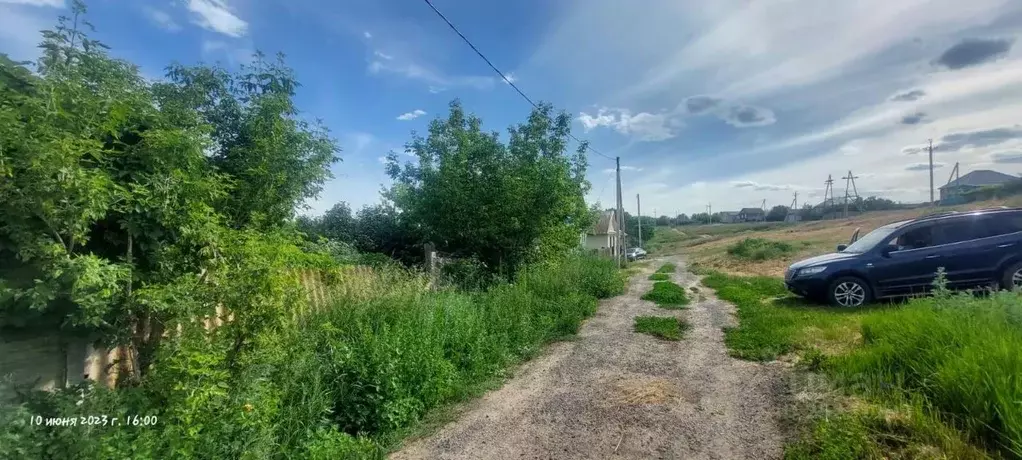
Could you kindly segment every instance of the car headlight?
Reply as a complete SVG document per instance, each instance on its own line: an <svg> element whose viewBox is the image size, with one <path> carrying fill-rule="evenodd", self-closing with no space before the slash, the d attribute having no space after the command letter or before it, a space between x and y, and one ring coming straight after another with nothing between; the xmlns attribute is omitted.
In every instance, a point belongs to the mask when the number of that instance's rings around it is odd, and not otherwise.
<svg viewBox="0 0 1022 460"><path fill-rule="evenodd" d="M818 274L826 270L827 266L819 266L817 267L811 267L800 269L798 272L798 276L808 276Z"/></svg>

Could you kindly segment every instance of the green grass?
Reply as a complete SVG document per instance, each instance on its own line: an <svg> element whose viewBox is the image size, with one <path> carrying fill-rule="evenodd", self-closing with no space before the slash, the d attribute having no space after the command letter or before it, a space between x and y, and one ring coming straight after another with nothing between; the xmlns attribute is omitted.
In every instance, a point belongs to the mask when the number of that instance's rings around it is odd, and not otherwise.
<svg viewBox="0 0 1022 460"><path fill-rule="evenodd" d="M746 238L738 242L729 246L726 251L731 256L735 258L746 260L758 261L781 258L796 251L795 246L785 242L767 240L760 238Z"/></svg>
<svg viewBox="0 0 1022 460"><path fill-rule="evenodd" d="M839 309L810 305L787 295L779 278L733 277L711 272L702 282L717 291L717 296L737 305L739 326L725 330L725 341L732 355L751 360L769 360L790 354L799 355L804 368L822 372L842 391L862 400L866 409L844 410L837 416L819 418L800 441L789 446L788 458L878 458L881 454L890 458L928 456L927 449L943 452L947 458L981 458L990 455L1022 458L1022 340L1022 296L1004 292L985 297L967 295L916 299L902 305Z"/></svg>
<svg viewBox="0 0 1022 460"><path fill-rule="evenodd" d="M662 281L654 283L652 289L641 297L643 300L652 301L662 308L673 309L680 309L690 302L684 288L672 282L666 281Z"/></svg>
<svg viewBox="0 0 1022 460"><path fill-rule="evenodd" d="M670 279L670 275L665 273L652 273L648 278L649 280L656 281L669 281Z"/></svg>
<svg viewBox="0 0 1022 460"><path fill-rule="evenodd" d="M667 274L674 273L676 270L676 265L674 264L669 263L662 265L657 271L657 273L669 273Z"/></svg>
<svg viewBox="0 0 1022 460"><path fill-rule="evenodd" d="M640 333L644 333L662 339L672 341L677 341L681 339L684 332L691 327L688 323L680 319L672 317L640 316L635 318L634 331Z"/></svg>

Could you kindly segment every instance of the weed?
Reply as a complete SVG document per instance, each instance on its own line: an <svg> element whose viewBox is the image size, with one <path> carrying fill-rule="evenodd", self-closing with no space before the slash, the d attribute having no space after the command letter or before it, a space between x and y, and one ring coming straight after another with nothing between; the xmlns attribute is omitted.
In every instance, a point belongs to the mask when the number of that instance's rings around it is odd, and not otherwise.
<svg viewBox="0 0 1022 460"><path fill-rule="evenodd" d="M648 292L642 296L642 299L655 302L659 307L670 309L680 309L689 302L685 289L674 283L667 281L655 282L653 288Z"/></svg>
<svg viewBox="0 0 1022 460"><path fill-rule="evenodd" d="M760 238L746 238L732 245L728 246L727 253L733 257L746 260L758 261L781 258L796 251L795 247L789 243L778 241L773 241Z"/></svg>
<svg viewBox="0 0 1022 460"><path fill-rule="evenodd" d="M676 270L676 265L674 264L669 263L662 265L657 271L657 273L668 273L666 274L674 273Z"/></svg>
<svg viewBox="0 0 1022 460"><path fill-rule="evenodd" d="M652 273L648 278L649 280L656 281L669 281L671 276L665 273Z"/></svg>
<svg viewBox="0 0 1022 460"><path fill-rule="evenodd" d="M688 323L680 319L672 317L641 316L635 318L634 328L635 332L648 334L665 340L676 341L681 339L683 333L691 327Z"/></svg>

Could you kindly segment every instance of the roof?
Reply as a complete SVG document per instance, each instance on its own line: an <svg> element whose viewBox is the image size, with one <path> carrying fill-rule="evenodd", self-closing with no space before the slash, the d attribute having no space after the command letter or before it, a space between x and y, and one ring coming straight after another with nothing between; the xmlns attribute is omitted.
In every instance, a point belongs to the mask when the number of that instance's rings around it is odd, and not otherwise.
<svg viewBox="0 0 1022 460"><path fill-rule="evenodd" d="M737 211L720 211L719 214L722 215L736 215L740 213Z"/></svg>
<svg viewBox="0 0 1022 460"><path fill-rule="evenodd" d="M949 187L964 186L968 186L975 187L1001 184L1020 179L1017 177L990 170L976 170L962 176L958 179L940 187L941 190Z"/></svg>
<svg viewBox="0 0 1022 460"><path fill-rule="evenodd" d="M608 234L614 221L615 213L614 211L605 211L601 212L595 224L589 230L588 234L593 235L599 235Z"/></svg>
<svg viewBox="0 0 1022 460"><path fill-rule="evenodd" d="M766 213L760 208L744 208L738 213L747 214L759 214Z"/></svg>

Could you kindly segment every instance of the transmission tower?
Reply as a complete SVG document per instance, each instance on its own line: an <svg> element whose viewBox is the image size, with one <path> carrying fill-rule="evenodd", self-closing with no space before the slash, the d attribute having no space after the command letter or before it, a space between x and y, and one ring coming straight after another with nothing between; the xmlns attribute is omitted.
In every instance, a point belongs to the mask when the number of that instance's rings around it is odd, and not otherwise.
<svg viewBox="0 0 1022 460"><path fill-rule="evenodd" d="M856 209L861 213L861 205L859 202L859 197L855 183L855 179L859 176L854 176L851 170L849 170L847 176L841 178L846 180L846 185L844 201L844 217L847 218L848 214L849 198L855 198L856 202Z"/></svg>
<svg viewBox="0 0 1022 460"><path fill-rule="evenodd" d="M798 193L797 190L794 194L793 202L792 203L785 218L785 222L796 222L800 221L797 204Z"/></svg>
<svg viewBox="0 0 1022 460"><path fill-rule="evenodd" d="M823 212L826 213L833 204L834 197L833 194L833 180L831 175L828 175L828 179L824 182L826 186L823 203ZM829 201L827 200L829 195Z"/></svg>

